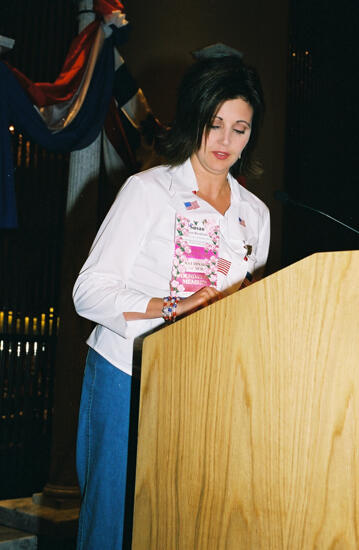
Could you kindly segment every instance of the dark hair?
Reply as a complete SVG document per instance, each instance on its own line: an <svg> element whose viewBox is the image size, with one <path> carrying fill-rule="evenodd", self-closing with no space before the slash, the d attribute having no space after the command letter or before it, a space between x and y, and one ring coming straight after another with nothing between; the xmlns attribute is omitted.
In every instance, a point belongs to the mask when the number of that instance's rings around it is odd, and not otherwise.
<svg viewBox="0 0 359 550"><path fill-rule="evenodd" d="M264 112L264 103L262 89L258 75L254 69L244 64L238 56L228 56L202 59L194 63L186 73L179 87L175 118L171 127L158 139L158 151L170 166L179 165L200 148L203 132L207 131L219 107L227 100L241 98L250 104L253 109L253 115L250 139L242 153L242 157L231 167L230 172L235 176L243 173L248 174L258 173L258 168L252 159L252 154L257 138L259 128Z"/></svg>

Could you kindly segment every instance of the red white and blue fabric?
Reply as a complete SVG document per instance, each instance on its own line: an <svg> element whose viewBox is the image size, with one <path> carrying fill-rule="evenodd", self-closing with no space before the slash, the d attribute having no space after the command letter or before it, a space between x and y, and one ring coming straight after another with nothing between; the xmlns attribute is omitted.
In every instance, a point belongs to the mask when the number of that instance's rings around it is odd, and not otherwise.
<svg viewBox="0 0 359 550"><path fill-rule="evenodd" d="M16 69L0 61L0 227L5 228L17 227L17 220L13 177L13 164L9 126L11 124L29 139L52 151L73 151L86 147L97 137L103 126L111 103L112 109L107 125L113 128L122 124L120 117L130 119L125 113L114 115L114 104L120 110L138 94L139 89L122 59L116 64L114 50L114 46L127 40L129 27L123 11L123 4L117 0L94 0L94 10L99 17L84 29L73 41L59 76L54 83L34 83ZM121 151L126 150L125 161L131 164L131 148L128 138ZM69 115L81 93L83 97L78 110L73 118ZM96 41L102 28L102 45L96 49ZM86 94L82 88L91 69L91 79L86 83ZM120 135L124 135L123 127Z"/></svg>

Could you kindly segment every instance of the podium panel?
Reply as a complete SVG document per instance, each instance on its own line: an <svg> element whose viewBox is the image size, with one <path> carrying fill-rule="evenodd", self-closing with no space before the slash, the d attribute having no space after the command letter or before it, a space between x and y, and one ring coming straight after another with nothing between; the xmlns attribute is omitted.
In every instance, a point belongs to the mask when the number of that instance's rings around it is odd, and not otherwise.
<svg viewBox="0 0 359 550"><path fill-rule="evenodd" d="M313 255L253 285L146 338L143 350L133 541L132 550L254 550L359 549L359 251Z"/></svg>

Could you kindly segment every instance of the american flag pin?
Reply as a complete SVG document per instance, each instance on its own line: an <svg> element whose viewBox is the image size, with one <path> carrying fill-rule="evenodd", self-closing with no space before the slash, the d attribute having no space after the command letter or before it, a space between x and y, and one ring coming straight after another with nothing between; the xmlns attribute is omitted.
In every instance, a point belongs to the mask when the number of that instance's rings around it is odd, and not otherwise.
<svg viewBox="0 0 359 550"><path fill-rule="evenodd" d="M240 225L243 225L241 226L246 227L246 225L245 220L240 218L239 216L238 218Z"/></svg>
<svg viewBox="0 0 359 550"><path fill-rule="evenodd" d="M200 207L197 201L187 201L189 202L185 202L184 205L185 206L187 210L191 210L196 209Z"/></svg>
<svg viewBox="0 0 359 550"><path fill-rule="evenodd" d="M251 273L247 272L246 276L242 282L241 286L240 287L240 291L243 288L248 287L253 282L253 277Z"/></svg>
<svg viewBox="0 0 359 550"><path fill-rule="evenodd" d="M228 273L231 265L231 262L222 258L218 258L217 267L217 271L221 273L226 276L227 276Z"/></svg>

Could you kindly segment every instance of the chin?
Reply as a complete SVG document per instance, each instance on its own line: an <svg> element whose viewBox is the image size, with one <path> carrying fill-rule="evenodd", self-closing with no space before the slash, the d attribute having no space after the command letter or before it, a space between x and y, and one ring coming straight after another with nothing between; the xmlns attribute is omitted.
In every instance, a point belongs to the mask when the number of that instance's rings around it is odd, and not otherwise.
<svg viewBox="0 0 359 550"><path fill-rule="evenodd" d="M232 165L231 163L225 163L221 161L220 162L212 165L212 170L219 173L228 172Z"/></svg>

